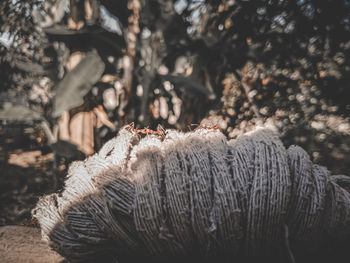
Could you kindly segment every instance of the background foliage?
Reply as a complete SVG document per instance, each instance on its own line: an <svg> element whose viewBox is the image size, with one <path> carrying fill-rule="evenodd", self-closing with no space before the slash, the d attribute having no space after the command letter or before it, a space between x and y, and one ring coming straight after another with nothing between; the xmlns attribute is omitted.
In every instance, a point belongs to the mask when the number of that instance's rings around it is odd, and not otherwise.
<svg viewBox="0 0 350 263"><path fill-rule="evenodd" d="M314 157L314 161L328 166L335 173L346 173L350 150L349 146L350 126L349 117L350 107L349 96L350 2L346 0L319 0L215 1L125 0L119 1L97 0L13 1L0 2L0 30L2 34L0 48L0 71L2 102L10 101L12 105L21 104L41 114L52 130L57 122L54 105L56 100L67 101L60 89L67 73L66 65L69 54L75 51L87 52L95 50L104 64L104 73L114 76L113 81L100 81L72 85L72 90L85 90L84 95L92 98L104 106L116 129L133 121L138 126L149 126L155 128L159 123L166 127L186 130L191 124L216 125L230 137L234 138L258 124L267 125L279 131L285 144L299 144ZM117 102L110 106L104 98L105 91L112 89ZM97 73L93 66L84 71L85 76ZM103 141L115 133L111 131L99 135ZM7 108L7 119L13 121L19 116L9 117ZM70 27L71 21L82 26ZM82 78L77 72L75 78Z"/></svg>

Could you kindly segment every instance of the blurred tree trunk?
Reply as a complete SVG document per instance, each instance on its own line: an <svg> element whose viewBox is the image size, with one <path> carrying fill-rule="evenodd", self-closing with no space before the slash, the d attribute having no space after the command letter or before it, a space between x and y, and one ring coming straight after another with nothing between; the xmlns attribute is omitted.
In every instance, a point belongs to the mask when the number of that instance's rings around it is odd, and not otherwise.
<svg viewBox="0 0 350 263"><path fill-rule="evenodd" d="M140 32L139 21L140 4L139 0L128 0L128 9L132 11L132 12L128 19L128 26L126 30L126 35L127 49L125 54L122 60L124 72L123 78L123 82L125 90L125 94L121 97L121 103L118 111L119 115L123 120L125 122L135 119L133 110L131 110L133 97L132 95L133 87L133 79L135 59L136 55L136 51L137 37ZM126 107L129 106L129 116L126 116Z"/></svg>
<svg viewBox="0 0 350 263"><path fill-rule="evenodd" d="M77 30L81 29L84 25L85 10L84 5L84 1L82 0L70 0L70 17L68 20L68 25L69 29L76 30Z"/></svg>

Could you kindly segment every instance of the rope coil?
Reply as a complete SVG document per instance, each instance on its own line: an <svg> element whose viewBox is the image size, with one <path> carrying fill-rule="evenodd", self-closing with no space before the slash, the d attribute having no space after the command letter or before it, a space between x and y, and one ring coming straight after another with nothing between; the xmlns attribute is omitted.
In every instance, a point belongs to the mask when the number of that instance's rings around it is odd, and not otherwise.
<svg viewBox="0 0 350 263"><path fill-rule="evenodd" d="M138 133L125 126L117 137L107 142L99 152L83 161L73 163L70 167L62 194L53 194L41 198L33 212L33 216L39 221L43 236L55 250L70 260L75 262L87 262L107 255L129 262L137 258L163 259L194 258L200 260L214 257L247 259L257 257L276 258L276 252L287 243L295 253L304 253L305 247L321 249L327 239L342 240L350 237L350 194L331 180L326 169L312 163L308 155L299 146L291 146L287 151L277 136L269 130L259 129L228 142L224 135L216 129L200 129L187 133L167 131L163 137L153 133L141 139ZM285 232L290 237L285 243Z"/></svg>

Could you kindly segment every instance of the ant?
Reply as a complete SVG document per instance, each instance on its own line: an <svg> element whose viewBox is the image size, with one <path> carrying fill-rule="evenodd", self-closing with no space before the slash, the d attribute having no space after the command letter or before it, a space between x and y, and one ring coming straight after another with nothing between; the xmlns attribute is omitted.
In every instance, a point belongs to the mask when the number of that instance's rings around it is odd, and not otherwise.
<svg viewBox="0 0 350 263"><path fill-rule="evenodd" d="M220 128L216 125L212 126L200 125L195 124L191 124L191 126L196 126L196 125L198 126L194 129L197 130L201 129L210 130L217 130Z"/></svg>
<svg viewBox="0 0 350 263"><path fill-rule="evenodd" d="M39 225L37 221L29 221L27 222L28 221L20 223L20 226L33 227L38 227Z"/></svg>
<svg viewBox="0 0 350 263"><path fill-rule="evenodd" d="M134 122L131 122L127 128L126 128L127 130L135 132L137 134L145 134L143 135L153 134L163 136L165 135L165 131L163 127L162 126L158 124L157 129L158 130L153 130L148 128L150 127L146 127L142 129L134 128Z"/></svg>

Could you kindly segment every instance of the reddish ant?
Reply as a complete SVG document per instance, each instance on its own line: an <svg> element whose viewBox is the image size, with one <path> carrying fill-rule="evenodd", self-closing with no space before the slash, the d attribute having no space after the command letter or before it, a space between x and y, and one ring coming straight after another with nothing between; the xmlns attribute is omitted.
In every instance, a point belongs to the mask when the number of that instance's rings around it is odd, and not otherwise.
<svg viewBox="0 0 350 263"><path fill-rule="evenodd" d="M39 226L38 222L36 221L30 221L28 222L24 222L20 223L20 226L32 227L36 227Z"/></svg>
<svg viewBox="0 0 350 263"><path fill-rule="evenodd" d="M211 130L217 130L220 128L216 125L213 126L199 125L194 129L196 130L200 129ZM191 126L195 126L198 124L191 124Z"/></svg>
<svg viewBox="0 0 350 263"><path fill-rule="evenodd" d="M134 122L132 122L126 129L130 131L132 131L136 133L137 134L145 134L143 135L153 134L163 136L165 135L165 131L163 127L160 125L157 126L157 130L153 130L148 128L150 127L146 127L142 129L134 128Z"/></svg>

